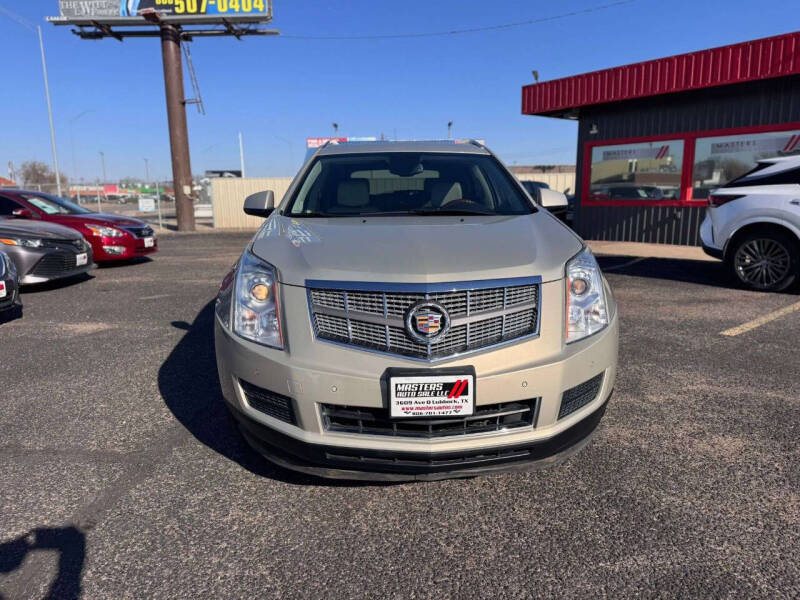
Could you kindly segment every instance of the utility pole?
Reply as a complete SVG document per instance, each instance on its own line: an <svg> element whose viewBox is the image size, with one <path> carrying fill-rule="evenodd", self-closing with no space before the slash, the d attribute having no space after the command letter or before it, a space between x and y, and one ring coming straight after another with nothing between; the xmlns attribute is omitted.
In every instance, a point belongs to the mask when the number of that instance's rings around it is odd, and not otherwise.
<svg viewBox="0 0 800 600"><path fill-rule="evenodd" d="M175 196L177 226L179 231L195 231L194 207L191 195L192 185L188 132L185 104L180 29L174 25L162 22L160 26L167 107Z"/></svg>
<svg viewBox="0 0 800 600"><path fill-rule="evenodd" d="M47 70L46 60L45 55L42 30L41 26L37 26L41 55L42 64L45 88L46 100L48 111L52 150L53 156L57 188L57 195L62 197L61 175L59 169L57 150L55 135L54 123Z"/></svg>
<svg viewBox="0 0 800 600"><path fill-rule="evenodd" d="M242 179L246 177L244 156L243 141L242 133L240 131L238 135L239 141L240 157L241 175Z"/></svg>
<svg viewBox="0 0 800 600"><path fill-rule="evenodd" d="M239 2L197 2L193 0L164 0L141 2L152 6L133 9L140 4L131 0L121 3L127 10L124 17L109 15L116 0L77 2L72 0L59 3L61 15L47 19L55 25L73 27L73 33L83 39L93 40L111 38L122 41L126 38L160 38L163 65L178 231L193 231L195 227L192 180L186 112L186 103L201 104L201 98L186 100L183 78L182 42L189 42L198 37L234 37L279 35L279 31L261 27L272 21L272 1L245 2L241 12ZM190 58L187 51L187 61L194 81Z"/></svg>

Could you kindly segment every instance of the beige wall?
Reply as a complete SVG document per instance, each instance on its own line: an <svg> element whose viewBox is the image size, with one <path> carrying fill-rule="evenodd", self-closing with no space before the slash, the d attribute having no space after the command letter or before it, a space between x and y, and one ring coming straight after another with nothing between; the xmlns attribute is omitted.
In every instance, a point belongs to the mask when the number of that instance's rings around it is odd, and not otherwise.
<svg viewBox="0 0 800 600"><path fill-rule="evenodd" d="M524 173L515 175L521 181L540 181L548 184L550 188L560 192L566 192L568 188L570 193L575 193L575 172L571 173Z"/></svg>
<svg viewBox="0 0 800 600"><path fill-rule="evenodd" d="M214 227L222 229L256 229L263 223L263 219L246 215L243 211L244 200L249 195L260 191L271 190L275 193L276 204L280 202L289 186L293 178L218 178L212 180L212 199L214 215Z"/></svg>

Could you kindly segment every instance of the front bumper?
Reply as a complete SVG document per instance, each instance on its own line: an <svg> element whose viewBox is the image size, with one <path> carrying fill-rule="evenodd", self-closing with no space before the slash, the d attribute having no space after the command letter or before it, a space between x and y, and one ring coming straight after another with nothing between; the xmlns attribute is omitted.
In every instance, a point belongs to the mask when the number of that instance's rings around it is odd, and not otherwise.
<svg viewBox="0 0 800 600"><path fill-rule="evenodd" d="M19 285L26 285L38 284L60 279L68 278L83 274L95 268L91 249L88 248L82 252L69 251L61 249L43 248L33 248L18 246L4 246L4 250L15 264L19 277ZM86 265L76 266L74 256L85 252L88 256Z"/></svg>
<svg viewBox="0 0 800 600"><path fill-rule="evenodd" d="M364 449L350 450L337 446L304 443L253 420L234 407L230 407L244 437L252 447L270 461L287 469L323 478L382 481L431 481L515 471L526 471L558 465L587 446L594 435L610 399L610 393L600 407L575 425L545 441L457 452L398 452Z"/></svg>
<svg viewBox="0 0 800 600"><path fill-rule="evenodd" d="M12 308L20 304L19 299L19 287L16 280L9 277L7 278L0 278L5 293L3 297L0 297L0 311L4 311Z"/></svg>
<svg viewBox="0 0 800 600"><path fill-rule="evenodd" d="M436 363L435 367L471 367L476 371L476 407L535 400L539 411L533 426L488 432L423 439L411 437L343 432L328 429L321 414L321 404L382 409L388 405L380 382L389 368L415 369L423 373L435 366L314 340L303 288L283 286L283 306L290 307L285 328L291 351L272 350L230 334L215 318L216 357L223 394L249 442L266 457L289 468L328 477L395 479L430 479L473 475L479 472L526 468L558 462L584 445L598 423L615 384L618 346L618 322L615 308L608 328L588 339L566 346L563 341L564 313L564 285L562 281L542 284L541 336L510 345ZM296 425L254 409L244 391L241 382L291 398ZM559 419L564 393L600 375L603 381L592 400Z"/></svg>
<svg viewBox="0 0 800 600"><path fill-rule="evenodd" d="M152 254L158 251L158 241L157 237L153 236L153 246L149 248L145 246L145 240L126 233L122 238L87 236L87 240L91 244L96 262L106 262L124 260L129 260L135 258Z"/></svg>

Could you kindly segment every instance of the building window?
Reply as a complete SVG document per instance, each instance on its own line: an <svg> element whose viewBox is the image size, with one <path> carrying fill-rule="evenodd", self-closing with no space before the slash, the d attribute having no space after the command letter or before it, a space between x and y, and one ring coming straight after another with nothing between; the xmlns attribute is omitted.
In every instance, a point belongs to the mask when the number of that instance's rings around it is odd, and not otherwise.
<svg viewBox="0 0 800 600"><path fill-rule="evenodd" d="M706 199L710 191L729 182L753 169L759 159L800 154L800 130L757 133L711 137L700 137L696 141L692 180L692 199Z"/></svg>
<svg viewBox="0 0 800 600"><path fill-rule="evenodd" d="M650 142L601 146L593 146L591 153L591 166L589 200L597 202L615 201L643 203L666 201L679 201L681 197L681 184L684 150L684 140L666 140Z"/></svg>

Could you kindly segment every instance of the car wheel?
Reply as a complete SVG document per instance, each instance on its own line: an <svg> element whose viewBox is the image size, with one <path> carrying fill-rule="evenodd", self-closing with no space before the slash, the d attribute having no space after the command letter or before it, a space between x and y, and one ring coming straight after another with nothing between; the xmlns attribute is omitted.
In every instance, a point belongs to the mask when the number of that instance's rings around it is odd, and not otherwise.
<svg viewBox="0 0 800 600"><path fill-rule="evenodd" d="M797 242L788 235L779 232L750 233L736 242L729 255L729 266L738 280L749 288L762 291L781 291L790 286L797 278L800 251Z"/></svg>

